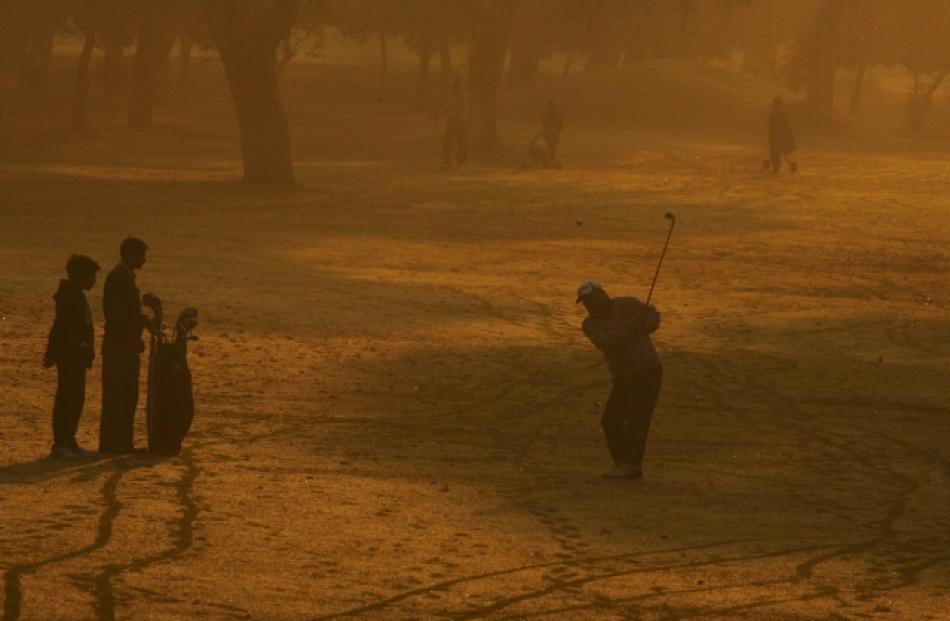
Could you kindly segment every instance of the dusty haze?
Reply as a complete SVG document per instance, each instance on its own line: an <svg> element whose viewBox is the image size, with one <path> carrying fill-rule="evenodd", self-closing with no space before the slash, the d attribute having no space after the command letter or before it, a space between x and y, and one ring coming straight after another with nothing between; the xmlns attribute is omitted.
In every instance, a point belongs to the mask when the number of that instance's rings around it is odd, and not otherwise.
<svg viewBox="0 0 950 621"><path fill-rule="evenodd" d="M950 261L950 110L943 79L950 66L950 5L942 0L581 1L575 0L145 1L12 0L0 7L0 593L3 621L74 619L394 619L950 619L949 276ZM40 365L54 311L52 296L69 254L89 254L105 269L88 297L101 343L103 281L130 233L151 247L138 286L160 295L171 312L194 305L202 319L189 355L198 411L181 455L50 460L50 414L57 373ZM590 278L613 294L646 296L665 236L668 210L679 219L653 299L664 320L654 339L666 374L640 483L602 481L609 460L599 422L611 380L602 357L582 335L575 288ZM469 162L443 169L441 104L451 76L462 77L472 101ZM780 96L797 144L797 172L767 173L769 107ZM565 117L555 167L533 165L529 149L548 99ZM90 371L78 443L96 448L102 376L98 359ZM144 372L135 441L145 445Z"/></svg>

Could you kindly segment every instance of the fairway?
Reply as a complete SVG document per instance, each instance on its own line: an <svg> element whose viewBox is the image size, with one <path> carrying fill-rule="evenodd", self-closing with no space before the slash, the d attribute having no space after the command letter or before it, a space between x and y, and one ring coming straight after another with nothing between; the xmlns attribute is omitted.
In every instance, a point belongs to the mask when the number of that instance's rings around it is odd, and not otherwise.
<svg viewBox="0 0 950 621"><path fill-rule="evenodd" d="M798 175L763 175L761 144L568 124L562 143L563 170L520 171L518 165L536 122L502 118L507 152L460 169L440 170L439 125L411 112L397 93L412 91L412 76L393 77L394 103L375 104L370 94L373 73L292 65L284 82L298 186L282 191L242 185L235 119L217 63L199 69L206 93L163 110L152 131L130 131L104 107L97 108L88 137L74 137L18 99L4 111L21 122L6 134L0 167L0 559L4 621L68 619L856 619L945 619L950 601L950 368L947 271L950 266L950 166L945 152L906 151L898 141L872 153L847 138L800 148ZM55 374L40 365L53 310L52 295L69 253L88 253L109 270L125 235L142 236L151 249L138 286L161 296L171 314L194 305L201 320L190 356L198 403L194 424L180 457L161 459L144 455L76 461L47 461ZM593 278L614 295L646 296L666 233L665 211L679 219L653 299L663 319L654 339L665 366L664 386L650 438L643 483L602 481L609 462L599 423L610 380L603 360L579 331L584 309L573 302L576 285ZM100 366L91 373L78 442L95 449L99 422ZM103 273L89 297L101 339ZM145 446L141 403L135 441Z"/></svg>

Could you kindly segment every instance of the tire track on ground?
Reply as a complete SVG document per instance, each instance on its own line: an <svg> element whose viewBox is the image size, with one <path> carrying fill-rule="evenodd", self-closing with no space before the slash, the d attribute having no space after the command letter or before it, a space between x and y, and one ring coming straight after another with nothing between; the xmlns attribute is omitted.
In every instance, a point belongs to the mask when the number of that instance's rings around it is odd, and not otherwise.
<svg viewBox="0 0 950 621"><path fill-rule="evenodd" d="M194 539L193 528L199 512L198 507L191 495L195 481L200 471L192 460L191 449L187 449L181 453L181 460L185 467L185 472L176 485L176 496L181 509L181 515L173 526L175 533L174 545L161 552L122 564L110 564L105 566L103 570L93 581L94 586L95 606L97 617L100 621L114 621L116 600L113 587L113 580L124 573L143 570L147 568L170 560L182 555L192 547Z"/></svg>
<svg viewBox="0 0 950 621"><path fill-rule="evenodd" d="M616 570L591 576L561 581L544 588L499 600L487 606L453 617L457 621L469 621L487 616L516 604L545 597L554 593L591 584L600 581L621 577L665 571L672 571L705 567L713 567L735 562L755 561L780 557L798 553L808 552L829 547L830 546L807 546L791 548L758 554L692 561L684 563L657 565L624 570Z"/></svg>
<svg viewBox="0 0 950 621"><path fill-rule="evenodd" d="M309 621L322 621L355 616L385 608L400 602L435 591L445 591L453 587L483 580L515 575L524 572L563 566L575 566L602 563L627 561L646 556L681 553L752 542L754 540L738 539L687 547L637 552L606 556L581 558L570 560L538 563L460 577L429 584L391 596L373 603L338 612L311 618Z"/></svg>
<svg viewBox="0 0 950 621"><path fill-rule="evenodd" d="M117 496L117 488L123 475L132 470L143 465L131 464L125 460L115 461L115 468L103 484L101 494L104 510L99 518L96 537L92 543L74 551L46 558L40 561L15 565L4 574L4 610L2 621L18 621L22 612L23 591L22 582L23 577L48 566L89 555L105 547L111 539L114 521L121 511L122 505Z"/></svg>
<svg viewBox="0 0 950 621"><path fill-rule="evenodd" d="M908 499L922 487L919 480L875 461L873 449L861 447L873 446L873 442L881 439L881 434L871 429L855 429L849 434L830 429L824 420L803 410L799 401L770 384L756 382L740 371L739 375L746 386L756 389L769 396L769 401L777 401L795 415L778 418L780 424L790 427L814 443L829 447L860 465L865 472L876 472L891 480L896 487L885 512L876 525L877 534L860 542L845 545L807 560L796 567L796 576L801 580L813 579L815 567L850 554L870 553L875 556L874 550L900 539L894 525L906 515ZM911 569L904 579L905 583L933 564L924 562L923 569L916 572ZM900 443L911 458L917 457L917 452L908 443ZM855 434L870 437L871 444L855 443Z"/></svg>

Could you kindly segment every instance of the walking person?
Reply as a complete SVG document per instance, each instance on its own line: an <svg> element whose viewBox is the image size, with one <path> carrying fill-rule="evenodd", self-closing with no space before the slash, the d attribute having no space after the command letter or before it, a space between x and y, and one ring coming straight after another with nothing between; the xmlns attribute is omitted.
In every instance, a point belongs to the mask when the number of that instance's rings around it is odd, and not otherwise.
<svg viewBox="0 0 950 621"><path fill-rule="evenodd" d="M57 389L54 401L52 417L53 441L50 458L75 458L87 455L88 451L79 446L75 437L85 402L86 371L90 368L95 357L94 342L94 330L90 308L84 292L90 290L95 284L100 265L86 255L73 255L66 263L67 279L61 280L54 296L55 304L55 317L49 336L43 363L46 368L57 366Z"/></svg>
<svg viewBox="0 0 950 621"><path fill-rule="evenodd" d="M542 116L542 132L546 145L546 156L545 166L551 168L555 168L559 167L557 156L557 150L559 142L559 137L563 127L563 120L562 116L553 100L548 100L546 107Z"/></svg>
<svg viewBox="0 0 950 621"><path fill-rule="evenodd" d="M121 261L116 265L106 278L103 295L103 307L105 318L105 329L102 348L102 409L99 451L103 453L121 454L134 452L133 434L134 418L138 402L140 363L141 355L145 348L141 333L147 324L147 317L142 313L140 292L136 284L136 271L145 265L147 246L141 239L129 237L120 244Z"/></svg>
<svg viewBox="0 0 950 621"><path fill-rule="evenodd" d="M781 164L784 157L795 151L795 140L789 123L783 109L782 100L777 97L773 100L773 104L769 119L769 145L771 170L772 174L778 174L781 168Z"/></svg>
<svg viewBox="0 0 950 621"><path fill-rule="evenodd" d="M660 359L649 335L657 330L660 324L660 316L654 307L631 297L610 298L600 284L588 280L578 289L576 302L584 304L588 314L582 325L583 332L594 345L603 352L612 377L612 389L607 401L602 421L608 447L615 467L603 475L608 479L642 479L642 469L648 433L662 384L662 368Z"/></svg>

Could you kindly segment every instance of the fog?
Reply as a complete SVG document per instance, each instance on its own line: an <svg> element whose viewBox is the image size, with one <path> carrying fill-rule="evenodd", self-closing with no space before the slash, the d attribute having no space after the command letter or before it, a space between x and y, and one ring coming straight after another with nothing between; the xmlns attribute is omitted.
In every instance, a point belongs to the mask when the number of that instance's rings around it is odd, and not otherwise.
<svg viewBox="0 0 950 621"><path fill-rule="evenodd" d="M0 343L0 593L4 621L35 619L762 619L945 619L950 578L948 423L950 204L946 191L950 158L950 3L939 0L9 0L0 6ZM146 243L141 265L129 256L130 238ZM178 435L157 451L157 428ZM94 284L74 276L92 261Z"/></svg>

